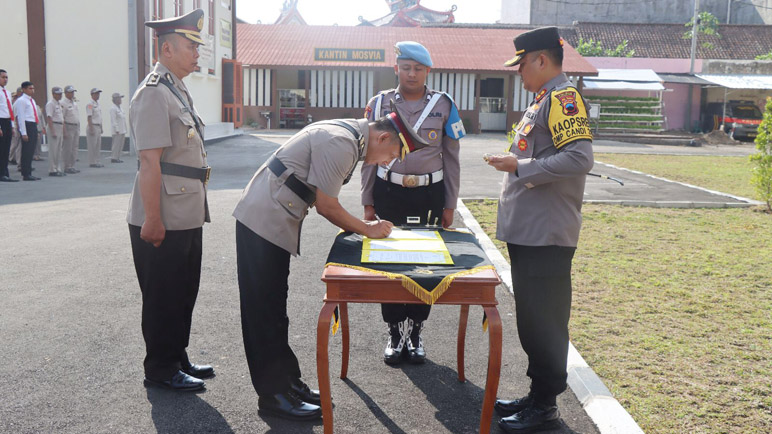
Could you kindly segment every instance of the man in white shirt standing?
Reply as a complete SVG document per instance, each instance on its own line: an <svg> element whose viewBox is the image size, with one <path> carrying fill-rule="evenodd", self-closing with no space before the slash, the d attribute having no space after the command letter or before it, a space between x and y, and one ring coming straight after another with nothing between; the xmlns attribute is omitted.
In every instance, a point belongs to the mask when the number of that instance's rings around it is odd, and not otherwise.
<svg viewBox="0 0 772 434"><path fill-rule="evenodd" d="M121 104L123 96L119 93L113 93L112 98L113 104L110 110L110 114L112 131L112 142L111 163L120 163L124 162L120 158L125 141L126 128L125 115L121 108Z"/></svg>
<svg viewBox="0 0 772 434"><path fill-rule="evenodd" d="M63 168L62 150L63 136L63 121L64 123L63 110L59 101L62 99L63 89L57 86L52 88L52 99L47 102L45 110L49 134L48 150L49 164L49 176L55 176L60 177L65 176Z"/></svg>
<svg viewBox="0 0 772 434"><path fill-rule="evenodd" d="M87 117L87 145L89 166L93 168L105 167L100 162L102 124L101 109L98 102L102 90L97 88L91 88L91 100L87 105L86 109Z"/></svg>
<svg viewBox="0 0 772 434"><path fill-rule="evenodd" d="M14 179L10 178L8 168L9 154L11 142L13 134L13 129L14 113L12 107L11 96L6 89L8 78L7 70L0 69L0 182L18 182L18 179Z"/></svg>
<svg viewBox="0 0 772 434"><path fill-rule="evenodd" d="M31 163L38 135L37 124L40 122L32 95L34 95L35 89L33 83L26 81L21 85L23 94L14 104L14 109L22 142L21 161L21 169L23 180L28 181L35 181L41 179L31 175L32 170Z"/></svg>

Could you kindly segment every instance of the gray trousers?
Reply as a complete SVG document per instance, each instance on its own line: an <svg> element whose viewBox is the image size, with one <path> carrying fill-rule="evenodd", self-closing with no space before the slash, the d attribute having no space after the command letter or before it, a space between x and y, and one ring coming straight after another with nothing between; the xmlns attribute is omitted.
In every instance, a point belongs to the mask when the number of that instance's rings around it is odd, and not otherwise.
<svg viewBox="0 0 772 434"><path fill-rule="evenodd" d="M91 127L87 127L87 139L88 161L90 165L96 164L100 164L100 160L102 125L93 124Z"/></svg>
<svg viewBox="0 0 772 434"><path fill-rule="evenodd" d="M63 139L62 152L65 169L74 168L77 157L79 140L80 128L80 124L65 124Z"/></svg>
<svg viewBox="0 0 772 434"><path fill-rule="evenodd" d="M121 153L124 145L125 139L125 133L121 134L112 134L112 140L111 159L116 160L120 159Z"/></svg>
<svg viewBox="0 0 772 434"><path fill-rule="evenodd" d="M63 123L53 123L53 128L49 128L48 135L49 140L48 145L49 173L56 172L63 172L63 155L62 151L63 137Z"/></svg>

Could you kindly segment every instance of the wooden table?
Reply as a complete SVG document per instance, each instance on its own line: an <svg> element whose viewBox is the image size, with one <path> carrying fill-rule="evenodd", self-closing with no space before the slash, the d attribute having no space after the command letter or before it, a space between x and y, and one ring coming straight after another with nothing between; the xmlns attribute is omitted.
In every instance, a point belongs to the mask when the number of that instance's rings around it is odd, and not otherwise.
<svg viewBox="0 0 772 434"><path fill-rule="evenodd" d="M327 266L323 272L322 279L327 284L327 291L319 317L317 332L317 367L325 434L333 434L333 418L329 370L328 347L331 321L335 307L339 306L339 317L342 334L342 362L340 378L345 379L347 375L349 355L349 328L347 310L347 303L391 303L424 304L401 286L400 280L340 266ZM485 392L480 423L480 433L489 433L493 407L498 388L502 353L502 328L495 295L495 287L501 282L495 270L487 269L473 274L456 278L435 304L460 305L460 315L457 345L457 368L459 381L464 383L464 354L465 338L469 305L481 305L487 315L489 340L489 357Z"/></svg>

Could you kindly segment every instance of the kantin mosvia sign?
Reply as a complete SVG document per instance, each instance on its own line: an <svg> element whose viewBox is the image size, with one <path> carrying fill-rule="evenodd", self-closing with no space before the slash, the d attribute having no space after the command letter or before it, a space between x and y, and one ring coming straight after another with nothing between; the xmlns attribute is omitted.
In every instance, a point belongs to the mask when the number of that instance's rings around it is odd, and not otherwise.
<svg viewBox="0 0 772 434"><path fill-rule="evenodd" d="M365 49L343 48L314 48L314 61L333 61L356 62L385 62L385 49Z"/></svg>

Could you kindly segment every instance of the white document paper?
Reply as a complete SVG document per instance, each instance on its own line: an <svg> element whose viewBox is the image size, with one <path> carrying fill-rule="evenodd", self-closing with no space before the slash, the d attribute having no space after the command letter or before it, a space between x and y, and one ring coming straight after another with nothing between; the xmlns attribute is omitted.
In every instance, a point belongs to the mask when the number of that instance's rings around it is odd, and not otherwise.
<svg viewBox="0 0 772 434"><path fill-rule="evenodd" d="M389 239L371 239L369 242L369 250L389 250L412 251L433 251L440 252L446 250L444 243L440 240L413 240L397 239L393 240Z"/></svg>
<svg viewBox="0 0 772 434"><path fill-rule="evenodd" d="M446 264L445 253L441 252L413 251L372 250L368 254L369 262L386 263L399 263L422 264Z"/></svg>
<svg viewBox="0 0 772 434"><path fill-rule="evenodd" d="M391 234L384 239L414 240L441 240L440 234L436 231L428 230L405 230L397 228L393 228Z"/></svg>

